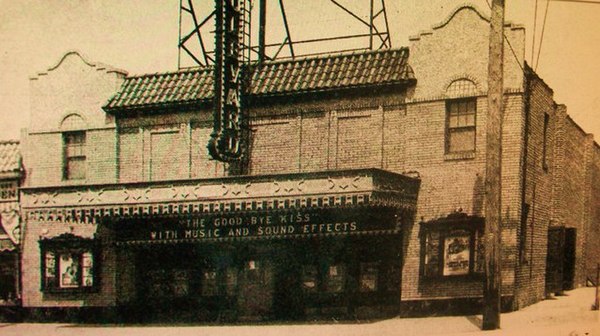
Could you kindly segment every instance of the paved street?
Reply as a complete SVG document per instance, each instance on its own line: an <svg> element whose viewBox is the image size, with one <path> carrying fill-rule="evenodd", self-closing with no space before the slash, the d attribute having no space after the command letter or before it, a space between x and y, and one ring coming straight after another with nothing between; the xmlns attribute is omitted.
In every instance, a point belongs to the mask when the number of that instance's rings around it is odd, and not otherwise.
<svg viewBox="0 0 600 336"><path fill-rule="evenodd" d="M563 296L541 302L518 311L502 315L502 330L483 332L479 328L481 316L455 317L397 318L369 323L339 323L335 321L325 324L256 325L248 326L100 326L64 324L0 324L0 336L22 335L75 335L79 336L96 335L125 335L129 336L148 335L180 335L259 336L284 335L289 336L312 335L316 334L325 335L471 335L564 335L572 336L600 335L600 312L591 310L595 292L593 288L583 288L568 292Z"/></svg>

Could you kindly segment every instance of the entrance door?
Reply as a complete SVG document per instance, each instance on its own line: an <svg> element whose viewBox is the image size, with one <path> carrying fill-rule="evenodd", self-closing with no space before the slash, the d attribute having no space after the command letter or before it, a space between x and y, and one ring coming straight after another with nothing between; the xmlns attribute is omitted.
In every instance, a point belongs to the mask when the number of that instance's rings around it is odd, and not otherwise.
<svg viewBox="0 0 600 336"><path fill-rule="evenodd" d="M553 294L558 294L562 291L563 281L564 252L565 236L565 227L550 227L548 230L547 257L546 264L546 295Z"/></svg>
<svg viewBox="0 0 600 336"><path fill-rule="evenodd" d="M5 252L2 254L0 254L0 302L12 302L16 297L17 258L17 254L13 252Z"/></svg>
<svg viewBox="0 0 600 336"><path fill-rule="evenodd" d="M576 228L566 228L562 227L550 227L548 233L548 241L546 279L546 294L560 293L564 290L574 289L575 262L576 244Z"/></svg>
<svg viewBox="0 0 600 336"><path fill-rule="evenodd" d="M563 284L562 288L565 290L569 290L574 288L575 266L576 240L576 228L567 228L565 231L564 257L563 276Z"/></svg>
<svg viewBox="0 0 600 336"><path fill-rule="evenodd" d="M264 320L271 314L273 299L273 266L269 261L261 260L247 260L242 265L239 276L238 312L240 320Z"/></svg>

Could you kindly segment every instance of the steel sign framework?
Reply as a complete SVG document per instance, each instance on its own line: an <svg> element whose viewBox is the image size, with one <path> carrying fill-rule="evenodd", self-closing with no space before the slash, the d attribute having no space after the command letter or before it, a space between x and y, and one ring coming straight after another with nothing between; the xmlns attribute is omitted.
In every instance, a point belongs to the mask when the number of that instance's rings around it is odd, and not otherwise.
<svg viewBox="0 0 600 336"><path fill-rule="evenodd" d="M369 31L365 33L309 39L292 39L283 0L276 0L278 5L285 30L285 37L281 43L266 43L266 8L267 0L215 0L214 10L199 21L200 6L194 6L194 0L180 0L179 48L178 63L179 69L184 68L182 56L187 56L195 68L213 66L214 82L213 128L207 148L212 159L235 164L229 167L231 172L243 173L245 157L249 147L249 135L247 109L244 105L249 70L252 62L258 63L271 60L319 55L324 53L374 50L392 47L385 4L385 0L364 0L368 3L369 14L358 14L339 0L325 0L331 7L346 13ZM318 51L318 45L336 46L332 41L363 41L367 38L369 44L342 50ZM251 44L251 20L252 6L256 1L259 5L259 16L258 47ZM214 19L214 28L214 47L203 38L203 32ZM184 19L191 23L191 30L184 34ZM299 52L300 46L311 52L307 53Z"/></svg>

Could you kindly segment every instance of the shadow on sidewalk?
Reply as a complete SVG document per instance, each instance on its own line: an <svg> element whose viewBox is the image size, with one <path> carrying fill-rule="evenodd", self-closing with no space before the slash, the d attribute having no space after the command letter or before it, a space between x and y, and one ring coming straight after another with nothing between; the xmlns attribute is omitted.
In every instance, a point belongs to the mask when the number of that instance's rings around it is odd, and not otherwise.
<svg viewBox="0 0 600 336"><path fill-rule="evenodd" d="M480 316L473 315L465 316L467 317L465 318L475 326L480 329L481 329L482 325L482 318L478 317Z"/></svg>

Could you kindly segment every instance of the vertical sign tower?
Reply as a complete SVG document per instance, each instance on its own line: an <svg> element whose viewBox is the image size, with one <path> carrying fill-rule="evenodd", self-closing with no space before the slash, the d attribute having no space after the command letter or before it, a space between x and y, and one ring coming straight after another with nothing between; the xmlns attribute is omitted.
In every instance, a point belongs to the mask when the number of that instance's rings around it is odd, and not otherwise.
<svg viewBox="0 0 600 336"><path fill-rule="evenodd" d="M216 0L215 17L215 26L214 79L213 131L208 144L208 151L213 159L225 162L236 163L243 165L244 154L247 149L248 118L243 99L246 82L244 72L250 58L250 0Z"/></svg>
<svg viewBox="0 0 600 336"><path fill-rule="evenodd" d="M285 30L283 41L269 44L266 40L266 24L267 0L214 0L215 4L214 10L203 18L198 15L206 6L194 6L194 0L180 0L178 68L213 66L214 79L213 130L207 148L210 156L216 160L229 163L230 174L244 174L247 166L249 144L248 113L245 99L248 82L248 73L253 58L256 63L266 62L281 59L294 59L301 56L314 56L326 53L374 50L391 47L385 0L369 0L361 5L368 4L368 20L363 19L364 14L360 15L335 0L320 0L316 1L329 10L336 8L349 15L369 32L292 41L283 0L277 1L283 23ZM252 46L250 29L252 4L258 1L260 14L258 46ZM203 36L212 19L214 22L214 47ZM351 42L352 48L341 50L336 42ZM325 52L316 50L329 47L333 49ZM302 47L309 52L301 52Z"/></svg>

